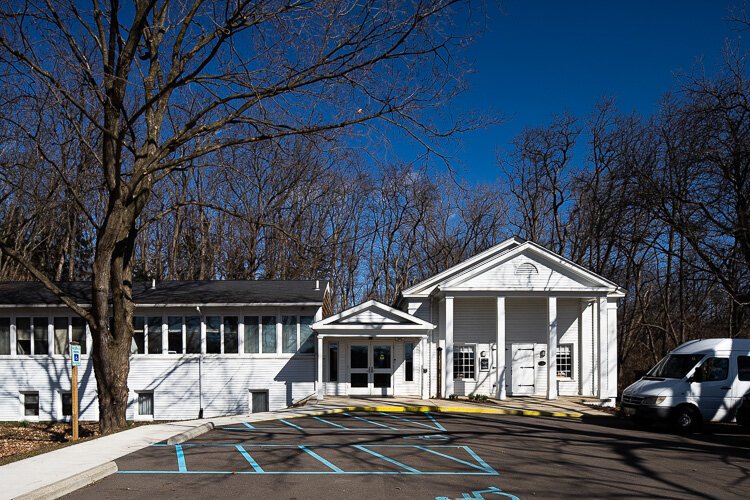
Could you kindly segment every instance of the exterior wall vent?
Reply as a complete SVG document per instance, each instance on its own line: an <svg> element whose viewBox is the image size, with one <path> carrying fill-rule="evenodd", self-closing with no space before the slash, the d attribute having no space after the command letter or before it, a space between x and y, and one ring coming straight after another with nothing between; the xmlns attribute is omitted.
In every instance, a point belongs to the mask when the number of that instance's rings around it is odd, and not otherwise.
<svg viewBox="0 0 750 500"><path fill-rule="evenodd" d="M534 264L527 262L519 265L515 271L515 274L519 276L525 276L536 275L539 273L538 270Z"/></svg>

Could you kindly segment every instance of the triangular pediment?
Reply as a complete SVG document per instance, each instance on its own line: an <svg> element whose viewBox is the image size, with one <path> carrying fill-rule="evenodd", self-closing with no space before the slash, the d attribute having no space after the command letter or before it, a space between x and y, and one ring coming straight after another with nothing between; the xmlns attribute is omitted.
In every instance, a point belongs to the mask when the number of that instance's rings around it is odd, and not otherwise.
<svg viewBox="0 0 750 500"><path fill-rule="evenodd" d="M474 290L553 291L616 290L616 285L540 246L528 242L523 245L495 257L441 284L441 288L456 290Z"/></svg>
<svg viewBox="0 0 750 500"><path fill-rule="evenodd" d="M407 313L377 301L371 300L348 309L336 315L325 319L312 326L317 329L324 328L355 328L359 326L375 327L384 329L395 328L432 329L434 325Z"/></svg>

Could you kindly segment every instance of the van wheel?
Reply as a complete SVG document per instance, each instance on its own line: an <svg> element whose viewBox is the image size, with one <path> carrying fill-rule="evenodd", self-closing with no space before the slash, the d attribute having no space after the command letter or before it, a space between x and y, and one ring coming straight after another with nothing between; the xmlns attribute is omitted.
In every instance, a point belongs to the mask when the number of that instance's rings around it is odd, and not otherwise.
<svg viewBox="0 0 750 500"><path fill-rule="evenodd" d="M672 417L672 424L676 432L683 434L688 434L697 430L701 424L701 417L699 412L691 405L678 406L673 412Z"/></svg>

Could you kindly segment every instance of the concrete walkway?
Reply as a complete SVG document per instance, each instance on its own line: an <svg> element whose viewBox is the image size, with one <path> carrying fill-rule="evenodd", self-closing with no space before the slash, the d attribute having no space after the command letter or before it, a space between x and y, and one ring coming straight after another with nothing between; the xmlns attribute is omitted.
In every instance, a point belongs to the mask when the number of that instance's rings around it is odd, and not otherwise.
<svg viewBox="0 0 750 500"><path fill-rule="evenodd" d="M514 398L482 404L457 400L424 400L405 398L356 398L328 397L322 401L296 408L290 408L269 412L149 425L145 425L8 464L0 467L0 499L27 498L56 498L103 478L117 471L114 461L121 457L156 443L171 440L180 442L213 428L240 423L321 415L349 411L422 411L474 413L482 413L579 418L586 415L607 416L607 413L580 404L581 398L561 398L554 401L538 398Z"/></svg>

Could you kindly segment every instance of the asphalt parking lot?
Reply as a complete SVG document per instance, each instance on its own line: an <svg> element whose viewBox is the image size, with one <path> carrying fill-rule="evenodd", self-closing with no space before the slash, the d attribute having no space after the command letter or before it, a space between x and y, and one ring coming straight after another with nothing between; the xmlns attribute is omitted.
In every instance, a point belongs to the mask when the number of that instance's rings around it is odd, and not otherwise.
<svg viewBox="0 0 750 500"><path fill-rule="evenodd" d="M643 498L747 498L750 487L750 437L734 426L717 426L702 434L686 437L673 435L660 430L636 430L627 422L612 417L583 421L561 418L538 418L473 414L381 413L360 412L235 425L218 429L180 445L157 444L116 461L120 472L69 496L81 499L124 498L197 498L238 497L295 499L312 498L415 498L419 499L472 498L599 498L608 497Z"/></svg>

